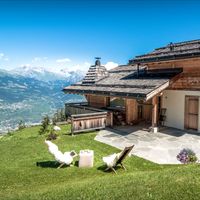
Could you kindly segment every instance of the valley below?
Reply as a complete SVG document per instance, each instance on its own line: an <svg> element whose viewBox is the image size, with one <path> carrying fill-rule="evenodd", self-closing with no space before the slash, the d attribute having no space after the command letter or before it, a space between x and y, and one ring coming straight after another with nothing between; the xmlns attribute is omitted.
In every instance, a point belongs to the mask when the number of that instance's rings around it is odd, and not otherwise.
<svg viewBox="0 0 200 200"><path fill-rule="evenodd" d="M16 128L18 124L21 120L27 124L25 125L31 125L36 123L40 123L44 115L53 115L57 109L64 108L65 103L78 101L84 101L84 98L81 96L69 94L65 94L61 91L65 86L69 85L81 80L84 74L74 72L70 72L65 78L64 74L62 77L54 75L54 79L48 78L43 71L43 76L47 78L44 82L37 73L36 76L33 71L32 73L35 77L13 73L3 70L5 71L0 71L0 133L5 133L12 130ZM51 73L51 77L53 76Z"/></svg>

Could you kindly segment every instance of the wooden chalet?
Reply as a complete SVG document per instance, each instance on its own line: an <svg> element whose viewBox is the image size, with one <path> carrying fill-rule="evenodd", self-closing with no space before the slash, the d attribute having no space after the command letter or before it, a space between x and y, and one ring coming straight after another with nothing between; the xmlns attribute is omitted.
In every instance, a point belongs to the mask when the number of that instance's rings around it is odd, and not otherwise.
<svg viewBox="0 0 200 200"><path fill-rule="evenodd" d="M90 67L85 77L82 81L62 89L66 93L70 93L84 95L87 101L85 104L66 104L66 114L72 119L72 132L75 132L94 129L100 129L106 126L121 125L134 125L142 122L148 124L154 131L159 126L163 125L180 129L190 129L200 131L200 119L199 115L200 111L199 101L200 95L200 39L191 41L176 43L171 43L164 47L158 48L148 54L137 56L129 61L128 65L119 66L111 70L107 71L105 67L101 66L100 60L98 58L94 65Z"/></svg>

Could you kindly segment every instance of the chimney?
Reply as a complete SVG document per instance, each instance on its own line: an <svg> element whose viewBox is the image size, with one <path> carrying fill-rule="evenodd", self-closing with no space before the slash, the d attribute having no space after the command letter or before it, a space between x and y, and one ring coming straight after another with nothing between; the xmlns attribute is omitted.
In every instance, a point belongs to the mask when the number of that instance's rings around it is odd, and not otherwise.
<svg viewBox="0 0 200 200"><path fill-rule="evenodd" d="M139 79L139 64L137 64L137 76Z"/></svg>
<svg viewBox="0 0 200 200"><path fill-rule="evenodd" d="M95 62L95 66L101 66L101 62L100 61L101 57L95 57L96 61Z"/></svg>
<svg viewBox="0 0 200 200"><path fill-rule="evenodd" d="M169 44L170 50L171 51L175 50L174 49L174 44L172 42Z"/></svg>

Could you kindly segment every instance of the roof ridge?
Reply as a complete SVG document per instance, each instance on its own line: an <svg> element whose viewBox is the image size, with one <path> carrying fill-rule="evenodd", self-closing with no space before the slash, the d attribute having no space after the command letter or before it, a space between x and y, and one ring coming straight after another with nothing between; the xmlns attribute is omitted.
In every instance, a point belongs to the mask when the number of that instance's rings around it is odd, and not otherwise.
<svg viewBox="0 0 200 200"><path fill-rule="evenodd" d="M178 46L182 46L187 44L191 44L200 43L200 39L196 39L194 40L189 40L181 42L171 42L167 45L162 47L156 48L153 50L157 50L166 49L164 48L171 46L169 45Z"/></svg>
<svg viewBox="0 0 200 200"><path fill-rule="evenodd" d="M194 40L189 40L181 42L171 43L174 45L180 45L187 44L191 44L199 42L200 44L200 39L196 39Z"/></svg>
<svg viewBox="0 0 200 200"><path fill-rule="evenodd" d="M173 50L173 53L182 52L183 53L189 51L196 50L200 50L200 48L198 47L194 48L190 48L181 50ZM153 53L144 54L144 55L136 56L137 58L142 57L145 55L145 56L159 55L162 54L167 54L170 52L164 52L160 53L152 52Z"/></svg>
<svg viewBox="0 0 200 200"><path fill-rule="evenodd" d="M148 53L141 55L139 55L129 61L129 64L143 63L156 61L161 61L161 57L163 61L164 60L169 60L176 59L187 58L200 57L200 39L196 39L196 40L183 41L183 42L170 43L164 47L156 48L152 51Z"/></svg>

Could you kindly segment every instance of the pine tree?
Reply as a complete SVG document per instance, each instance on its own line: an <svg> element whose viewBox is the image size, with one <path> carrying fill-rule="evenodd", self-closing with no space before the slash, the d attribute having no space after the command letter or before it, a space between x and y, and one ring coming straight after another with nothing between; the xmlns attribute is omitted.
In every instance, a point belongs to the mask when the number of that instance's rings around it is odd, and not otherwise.
<svg viewBox="0 0 200 200"><path fill-rule="evenodd" d="M50 119L48 115L47 115L43 118L41 127L39 131L40 136L41 135L44 134L48 131L48 128L50 123Z"/></svg>

